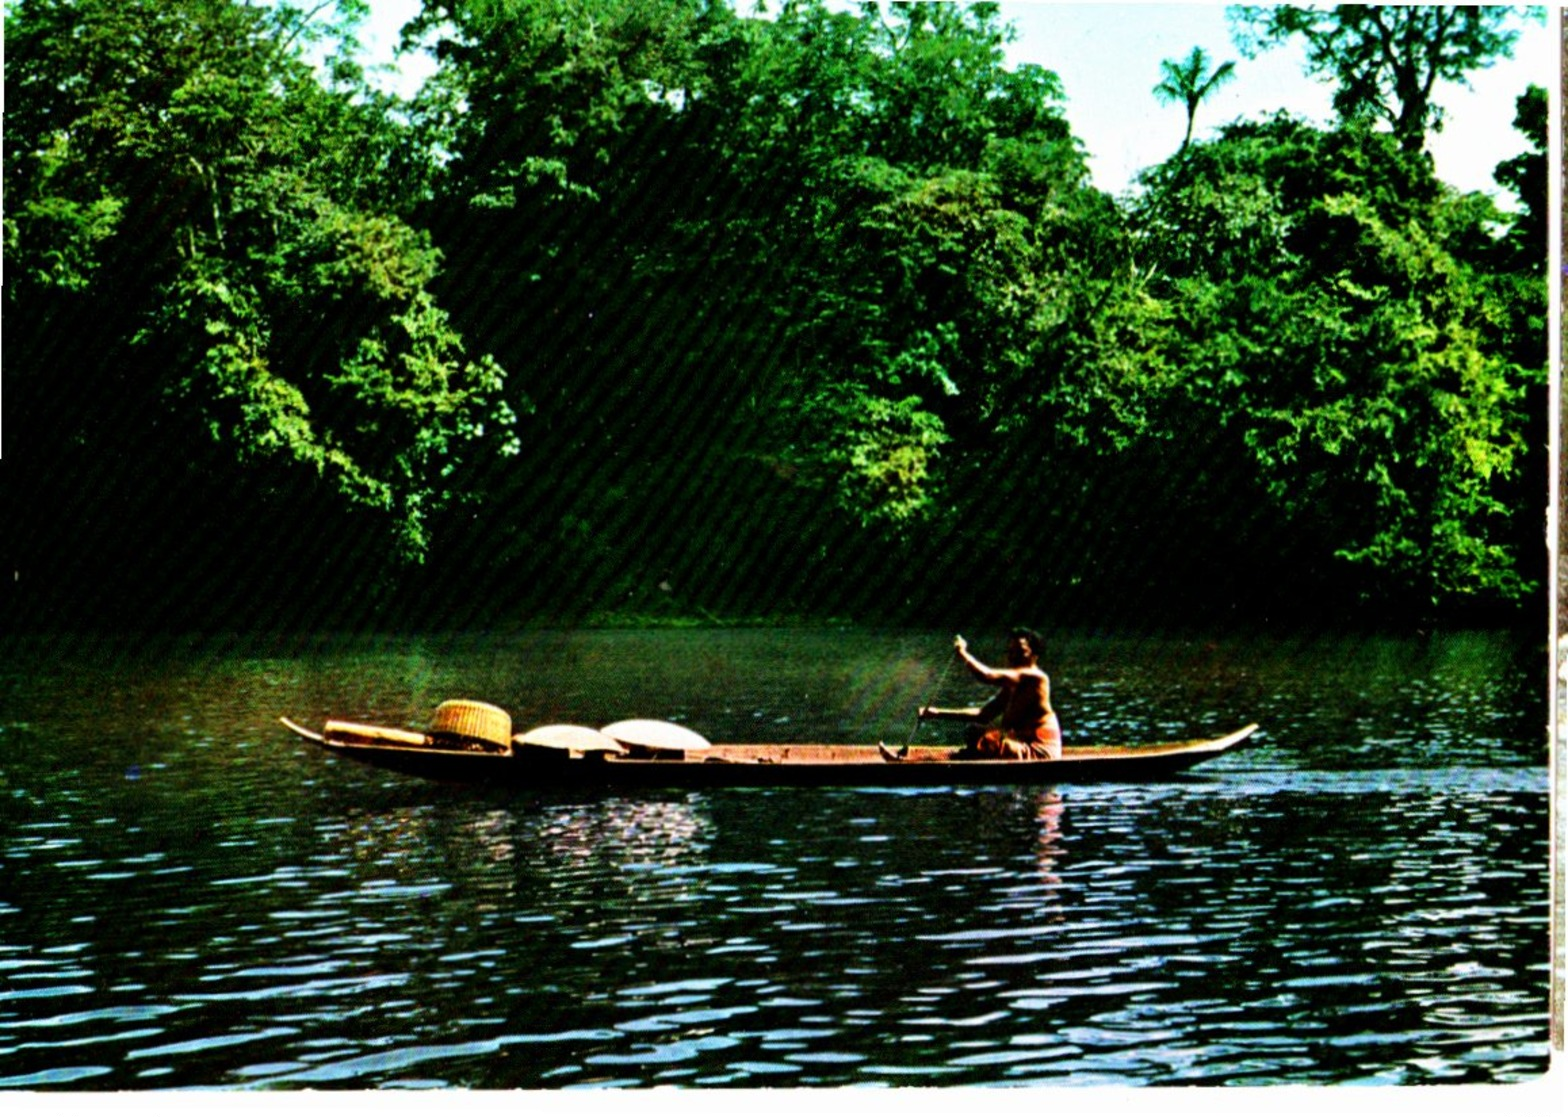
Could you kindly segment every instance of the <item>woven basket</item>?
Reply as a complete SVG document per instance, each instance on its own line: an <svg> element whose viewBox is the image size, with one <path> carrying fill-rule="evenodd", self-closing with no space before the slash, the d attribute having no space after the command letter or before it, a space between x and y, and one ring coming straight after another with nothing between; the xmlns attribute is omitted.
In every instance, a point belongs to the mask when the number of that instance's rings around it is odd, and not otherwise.
<svg viewBox="0 0 1568 1117"><path fill-rule="evenodd" d="M493 705L470 700L450 700L441 703L435 712L431 725L431 734L487 743L504 749L509 748L512 734L511 718L507 712Z"/></svg>

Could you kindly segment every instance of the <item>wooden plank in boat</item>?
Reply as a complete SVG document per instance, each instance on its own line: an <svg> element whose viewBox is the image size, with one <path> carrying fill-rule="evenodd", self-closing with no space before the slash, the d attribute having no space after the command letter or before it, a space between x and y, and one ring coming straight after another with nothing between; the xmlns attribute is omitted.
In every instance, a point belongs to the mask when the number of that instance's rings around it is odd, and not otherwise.
<svg viewBox="0 0 1568 1117"><path fill-rule="evenodd" d="M328 719L324 727L324 735L328 741L346 744L424 746L430 743L426 733Z"/></svg>

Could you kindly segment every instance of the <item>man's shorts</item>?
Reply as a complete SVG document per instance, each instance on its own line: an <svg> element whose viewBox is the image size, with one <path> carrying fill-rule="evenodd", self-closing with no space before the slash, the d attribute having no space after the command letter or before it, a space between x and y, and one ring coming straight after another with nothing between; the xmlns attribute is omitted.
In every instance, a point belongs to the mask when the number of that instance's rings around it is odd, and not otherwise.
<svg viewBox="0 0 1568 1117"><path fill-rule="evenodd" d="M1001 729L990 729L979 735L972 743L972 747L979 756L988 759L1060 759L1062 754L1062 740L1059 726L1053 719L1025 739L1011 730Z"/></svg>

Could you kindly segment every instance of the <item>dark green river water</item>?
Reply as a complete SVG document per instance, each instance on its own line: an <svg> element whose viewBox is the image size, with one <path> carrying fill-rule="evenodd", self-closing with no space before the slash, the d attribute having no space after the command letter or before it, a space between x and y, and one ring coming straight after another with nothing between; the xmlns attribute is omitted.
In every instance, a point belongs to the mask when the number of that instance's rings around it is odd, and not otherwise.
<svg viewBox="0 0 1568 1117"><path fill-rule="evenodd" d="M443 698L480 698L508 708L517 726L644 717L681 721L714 740L907 741L917 703L965 704L986 695L947 663L951 633L762 630L562 633L256 641L12 640L0 653L0 1089L28 1090L471 1088L1516 1083L1538 1078L1548 1065L1548 783L1545 649L1484 632L1414 639L1053 639L1047 658L1068 744L1210 737L1256 720L1255 742L1172 783L891 791L864 788L507 794L433 786L337 760L282 731L278 715L420 727ZM968 633L982 657L999 655L1000 634Z"/></svg>

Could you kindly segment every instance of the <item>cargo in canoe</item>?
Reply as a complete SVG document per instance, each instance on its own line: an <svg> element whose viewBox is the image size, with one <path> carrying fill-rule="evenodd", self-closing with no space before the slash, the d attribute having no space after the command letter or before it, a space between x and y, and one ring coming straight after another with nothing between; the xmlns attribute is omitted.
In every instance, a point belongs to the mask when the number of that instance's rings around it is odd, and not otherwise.
<svg viewBox="0 0 1568 1117"><path fill-rule="evenodd" d="M911 746L902 760L888 760L876 744L711 744L684 727L645 721L621 722L602 731L561 725L514 736L508 743L329 721L320 733L283 718L287 728L334 754L386 770L449 783L534 787L681 787L813 785L864 786L920 786L961 784L1020 785L1099 781L1145 781L1170 777L1237 747L1257 730L1255 723L1218 738L1140 745L1068 745L1056 760L954 759L955 746Z"/></svg>

